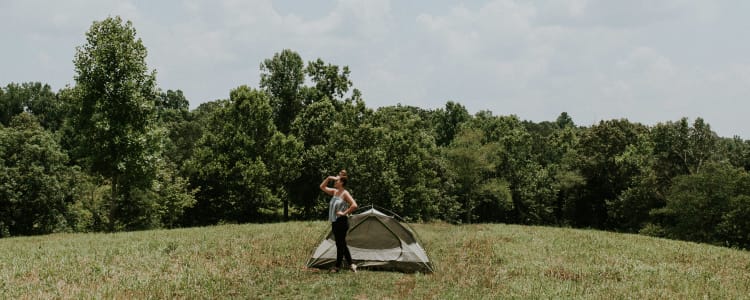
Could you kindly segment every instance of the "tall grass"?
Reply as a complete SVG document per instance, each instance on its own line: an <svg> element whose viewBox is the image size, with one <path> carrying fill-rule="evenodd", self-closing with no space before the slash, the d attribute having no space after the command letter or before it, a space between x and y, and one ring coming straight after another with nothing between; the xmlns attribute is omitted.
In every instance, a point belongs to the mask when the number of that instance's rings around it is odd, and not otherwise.
<svg viewBox="0 0 750 300"><path fill-rule="evenodd" d="M291 222L287 223L256 225L226 225L212 227L105 234L61 234L0 240L0 293L3 298L263 298L346 298L365 299L438 298L442 299L497 298L576 298L585 299L624 298L643 299L708 298L737 299L750 297L750 253L713 246L591 230L482 224L457 226L440 223L414 225L436 267L434 274L405 274L394 272L371 271L330 273L304 267L307 258L328 226L327 222Z"/></svg>

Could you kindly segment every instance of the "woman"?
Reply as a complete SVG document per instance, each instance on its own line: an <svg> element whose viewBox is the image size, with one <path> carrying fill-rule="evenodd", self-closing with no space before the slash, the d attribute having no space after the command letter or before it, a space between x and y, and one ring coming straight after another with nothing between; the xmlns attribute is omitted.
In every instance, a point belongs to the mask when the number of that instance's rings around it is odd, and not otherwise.
<svg viewBox="0 0 750 300"><path fill-rule="evenodd" d="M320 188L326 193L332 196L329 205L329 219L332 223L332 229L336 243L337 253L336 263L331 272L337 272L341 266L344 257L349 264L352 271L356 272L357 267L352 261L351 255L346 243L346 235L349 228L348 220L347 216L358 208L357 204L350 194L345 188L348 179L346 175L346 171L342 170L338 176L329 176L321 183ZM327 187L330 180L335 180L334 188Z"/></svg>

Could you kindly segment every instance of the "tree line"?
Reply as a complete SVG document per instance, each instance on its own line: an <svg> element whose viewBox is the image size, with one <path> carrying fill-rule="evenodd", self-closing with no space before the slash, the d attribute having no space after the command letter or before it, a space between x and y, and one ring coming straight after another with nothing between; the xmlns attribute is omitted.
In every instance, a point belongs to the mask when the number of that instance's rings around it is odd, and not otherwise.
<svg viewBox="0 0 750 300"><path fill-rule="evenodd" d="M590 126L578 126L565 111L554 121L534 122L486 111L470 114L460 102L448 101L443 108L431 109L399 105L370 109L350 78L350 69L317 59L306 63L297 52L286 49L261 62L258 88L243 85L229 91L229 98L206 102L190 111L189 102L180 90L162 90L157 85L156 74L145 62L147 51L131 22L113 17L94 22L74 55L75 84L54 92L49 85L36 82L9 84L0 89L0 237L65 232L115 231L252 222L323 219L328 200L317 188L322 178L344 168L350 173L349 189L361 205L373 204L391 209L410 221L445 221L455 223L493 222L580 227L629 232L743 248L750 248L750 140L720 137L702 119L668 121L649 126L622 119L606 120Z"/></svg>

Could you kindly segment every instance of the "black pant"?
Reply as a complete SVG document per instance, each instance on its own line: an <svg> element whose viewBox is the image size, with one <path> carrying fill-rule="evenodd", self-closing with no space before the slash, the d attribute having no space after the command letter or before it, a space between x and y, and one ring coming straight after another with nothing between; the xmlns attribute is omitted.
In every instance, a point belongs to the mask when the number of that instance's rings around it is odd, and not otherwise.
<svg viewBox="0 0 750 300"><path fill-rule="evenodd" d="M337 249L336 267L341 267L342 262L342 258L345 258L349 264L352 264L352 260L351 255L346 243L346 235L348 231L349 227L348 221L348 217L342 216L337 218L335 222L332 223L332 229L334 236Z"/></svg>

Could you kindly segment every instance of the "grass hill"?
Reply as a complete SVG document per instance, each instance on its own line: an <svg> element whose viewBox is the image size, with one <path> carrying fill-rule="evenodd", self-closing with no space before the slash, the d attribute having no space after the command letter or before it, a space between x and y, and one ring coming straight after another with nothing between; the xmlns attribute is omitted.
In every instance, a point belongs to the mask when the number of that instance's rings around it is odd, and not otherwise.
<svg viewBox="0 0 750 300"><path fill-rule="evenodd" d="M405 274L394 272L371 271L330 273L305 268L306 259L329 225L324 222L291 222L275 224L225 225L212 227L103 234L57 234L45 236L0 239L0 298L170 298L353 298L358 299L445 298L565 298L588 299L617 298L648 299L737 299L750 297L750 252L635 235L576 229L486 224L458 226L440 223L414 225L436 267L435 274Z"/></svg>

